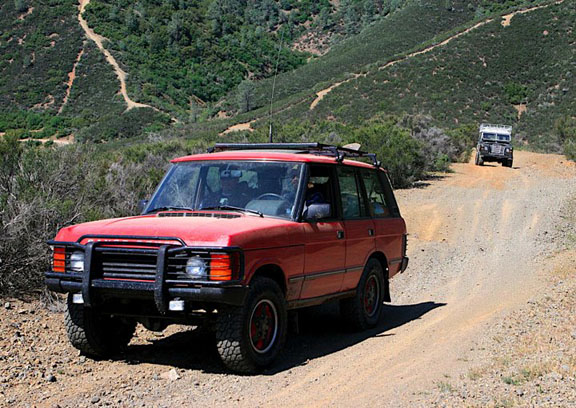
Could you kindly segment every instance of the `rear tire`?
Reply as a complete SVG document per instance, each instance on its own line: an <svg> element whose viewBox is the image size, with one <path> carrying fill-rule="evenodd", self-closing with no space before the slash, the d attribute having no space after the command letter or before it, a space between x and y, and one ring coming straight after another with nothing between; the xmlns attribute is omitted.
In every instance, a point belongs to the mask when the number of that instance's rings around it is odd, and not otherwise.
<svg viewBox="0 0 576 408"><path fill-rule="evenodd" d="M379 261L375 259L370 259L365 266L364 271L357 288L355 296L351 298L340 301L341 316L349 328L355 331L360 331L375 327L379 321L383 303L384 284L383 269Z"/></svg>
<svg viewBox="0 0 576 408"><path fill-rule="evenodd" d="M97 314L92 308L87 308L80 304L76 304L72 303L72 294L68 294L67 311L65 317L65 323L66 329L70 343L84 354L92 357L101 358L108 357L117 353L126 347L130 341L135 331L136 322L110 316Z"/></svg>
<svg viewBox="0 0 576 408"><path fill-rule="evenodd" d="M216 326L216 336L218 352L223 362L230 370L241 373L255 373L270 365L278 355L285 342L287 327L287 308L284 295L278 284L273 279L256 277L250 284L251 288L243 307L224 307L219 311Z"/></svg>

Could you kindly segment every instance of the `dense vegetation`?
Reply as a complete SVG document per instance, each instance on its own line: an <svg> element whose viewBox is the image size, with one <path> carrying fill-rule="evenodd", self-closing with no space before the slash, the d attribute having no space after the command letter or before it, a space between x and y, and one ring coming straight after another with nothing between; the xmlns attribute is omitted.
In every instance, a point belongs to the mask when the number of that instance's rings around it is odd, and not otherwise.
<svg viewBox="0 0 576 408"><path fill-rule="evenodd" d="M376 64L382 64L424 43L432 41L434 37L451 30L473 19L478 0L456 0L444 1L430 0L420 1L410 0L401 8L389 14L383 19L368 25L360 33L333 46L327 54L295 70L278 76L275 86L275 99L279 101L284 100L291 101L310 94L311 89L322 89L319 85L333 83L343 79L352 73L358 73L368 70ZM255 84L254 101L254 108L266 105L270 99L272 80L268 79ZM233 104L229 103L225 107L233 109ZM400 2L392 2L393 5Z"/></svg>
<svg viewBox="0 0 576 408"><path fill-rule="evenodd" d="M169 118L145 109L139 109L122 116L125 109L124 102L117 96L119 84L114 72L93 43L83 40L83 35L77 21L77 1L71 0L15 0L0 3L0 132L22 139L55 139L72 135L77 136L77 140L90 141L109 140L120 137L131 137L139 135L148 127L156 128L166 124ZM81 51L81 57L76 66L76 79L73 84L68 102L64 105L69 76Z"/></svg>
<svg viewBox="0 0 576 408"><path fill-rule="evenodd" d="M131 72L130 91L139 99L167 109L189 109L191 104L213 102L238 86L244 80L257 81L279 72L291 71L307 62L308 54L294 50L298 48L307 49L303 42L326 36L333 40L355 34L364 26L371 23L400 5L404 0L344 0L337 9L327 0L270 0L262 1L240 0L188 0L160 2L145 0L136 3L126 0L92 0L86 10L85 16L95 31L107 38L119 59Z"/></svg>

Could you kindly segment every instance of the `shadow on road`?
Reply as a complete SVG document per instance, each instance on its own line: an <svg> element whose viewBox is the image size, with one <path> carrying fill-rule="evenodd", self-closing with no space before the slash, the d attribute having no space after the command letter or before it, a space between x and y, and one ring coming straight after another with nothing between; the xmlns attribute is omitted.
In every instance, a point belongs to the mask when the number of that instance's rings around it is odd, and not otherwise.
<svg viewBox="0 0 576 408"><path fill-rule="evenodd" d="M385 305L380 322L376 328L358 333L353 333L346 330L339 315L339 307L337 303L300 310L300 334L289 333L284 349L274 366L263 374L269 375L284 371L300 365L306 364L313 359L334 353L373 337L390 336L394 335L391 330L418 319L433 310L447 304L430 301L411 305ZM150 363L185 369L197 369L211 373L227 373L218 357L213 334L199 329L190 329L152 342L152 344L130 346L127 351L120 356L128 364Z"/></svg>

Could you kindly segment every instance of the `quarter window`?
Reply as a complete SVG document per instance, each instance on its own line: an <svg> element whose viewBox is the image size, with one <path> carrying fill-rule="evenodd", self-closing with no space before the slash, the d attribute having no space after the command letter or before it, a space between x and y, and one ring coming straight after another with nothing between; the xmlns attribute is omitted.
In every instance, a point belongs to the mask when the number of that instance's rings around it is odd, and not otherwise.
<svg viewBox="0 0 576 408"><path fill-rule="evenodd" d="M385 217L391 215L385 199L385 193L383 187L376 171L362 170L361 172L363 181L365 186L369 205L370 207L370 211L374 217Z"/></svg>

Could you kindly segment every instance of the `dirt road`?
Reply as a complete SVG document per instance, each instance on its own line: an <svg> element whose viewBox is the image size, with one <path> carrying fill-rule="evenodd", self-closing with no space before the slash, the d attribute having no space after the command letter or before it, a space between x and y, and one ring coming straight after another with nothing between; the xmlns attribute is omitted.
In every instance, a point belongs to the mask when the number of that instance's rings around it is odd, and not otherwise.
<svg viewBox="0 0 576 408"><path fill-rule="evenodd" d="M392 280L393 304L387 305L380 326L366 333L352 334L342 331L334 305L310 311L301 321L301 333L290 335L284 354L275 368L258 376L238 376L225 373L211 343L193 331L171 329L165 334L157 335L139 330L124 358L113 361L93 361L82 357L66 342L61 313L46 312L40 304L10 301L7 309L1 304L0 377L0 405L53 407L102 406L231 406L311 406L380 407L430 406L427 395L447 378L454 378L480 364L485 357L486 329L498 324L542 290L543 276L550 267L549 257L556 251L561 206L576 194L576 167L561 156L517 152L513 169L488 164L482 168L469 163L453 165L454 172L422 184L420 188L396 192L409 229L409 270Z"/></svg>

